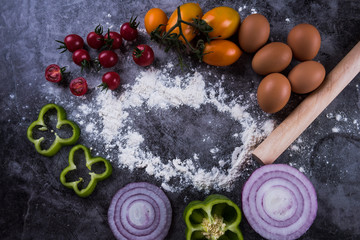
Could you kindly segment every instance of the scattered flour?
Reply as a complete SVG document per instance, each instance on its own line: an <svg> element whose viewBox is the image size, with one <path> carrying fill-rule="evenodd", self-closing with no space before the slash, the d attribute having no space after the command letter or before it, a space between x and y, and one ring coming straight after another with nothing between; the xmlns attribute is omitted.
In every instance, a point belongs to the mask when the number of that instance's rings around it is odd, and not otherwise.
<svg viewBox="0 0 360 240"><path fill-rule="evenodd" d="M209 151L214 154L218 152L219 152L219 148L215 147L216 148L213 148Z"/></svg>
<svg viewBox="0 0 360 240"><path fill-rule="evenodd" d="M303 167L299 167L299 171L303 173L305 173L305 169Z"/></svg>
<svg viewBox="0 0 360 240"><path fill-rule="evenodd" d="M95 126L95 124L91 122L86 126L86 129L85 127L86 132L90 133L95 132L97 132Z"/></svg>
<svg viewBox="0 0 360 240"><path fill-rule="evenodd" d="M95 139L100 136L112 163L130 170L142 169L149 175L162 181L162 187L168 191L179 191L187 187L192 186L197 189L206 191L213 189L231 191L233 182L242 174L242 167L250 158L252 149L274 129L274 120L269 120L261 122L255 120L247 110L249 106L235 99L228 103L224 102L228 97L221 85L206 87L203 75L197 71L181 76L170 76L167 69L172 68L173 64L169 62L164 70L150 69L140 72L133 85L124 85L125 91L119 96L111 92L105 93L98 91L95 95L90 107L88 102L79 105L76 110L82 115L92 115L85 128L86 132ZM219 159L211 169L205 169L197 164L199 157L197 153L187 159L176 158L172 159L162 159L154 154L145 146L144 138L131 124L134 120L131 114L135 108L146 109L140 111L155 111L159 108L165 110L182 106L192 107L195 111L205 104L212 104L218 112L224 113L241 125L242 132L235 132L230 135L241 139L242 145L235 148L229 159ZM218 146L213 146L210 152L215 155L219 150Z"/></svg>
<svg viewBox="0 0 360 240"><path fill-rule="evenodd" d="M326 114L326 117L331 120L335 121L334 123L334 127L330 130L334 133L338 133L341 131L349 133L353 133L359 131L360 129L360 127L359 122L357 118L354 119L348 118L344 112L341 111L337 113L331 113L331 112Z"/></svg>
<svg viewBox="0 0 360 240"><path fill-rule="evenodd" d="M244 6L240 6L238 9L238 12L242 12L243 10L247 8L247 6L246 5L242 5Z"/></svg>
<svg viewBox="0 0 360 240"><path fill-rule="evenodd" d="M333 133L337 133L341 131L340 130L338 127L333 127L332 130Z"/></svg>
<svg viewBox="0 0 360 240"><path fill-rule="evenodd" d="M299 151L300 149L301 148L297 145L291 145L290 148L292 151Z"/></svg>

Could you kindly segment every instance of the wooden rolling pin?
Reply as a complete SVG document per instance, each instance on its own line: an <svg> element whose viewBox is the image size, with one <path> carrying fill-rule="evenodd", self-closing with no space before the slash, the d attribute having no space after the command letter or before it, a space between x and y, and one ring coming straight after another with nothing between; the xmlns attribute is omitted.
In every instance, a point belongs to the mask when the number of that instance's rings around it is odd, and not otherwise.
<svg viewBox="0 0 360 240"><path fill-rule="evenodd" d="M300 135L335 98L355 77L360 72L360 41L353 48L335 67L326 77L321 86L302 101L296 108L252 153L255 159L264 164L271 164L287 149L292 142L300 136Z"/></svg>

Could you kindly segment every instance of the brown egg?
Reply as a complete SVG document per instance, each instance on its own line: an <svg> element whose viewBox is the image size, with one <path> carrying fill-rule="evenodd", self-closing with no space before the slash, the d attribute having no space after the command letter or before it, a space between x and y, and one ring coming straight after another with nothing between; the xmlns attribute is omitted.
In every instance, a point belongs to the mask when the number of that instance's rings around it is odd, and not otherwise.
<svg viewBox="0 0 360 240"><path fill-rule="evenodd" d="M292 59L292 52L289 46L284 43L278 42L273 42L266 45L259 50L254 56L252 62L252 67L255 72L261 75L266 75L270 73L279 72L283 71L290 63Z"/></svg>
<svg viewBox="0 0 360 240"><path fill-rule="evenodd" d="M325 69L321 63L314 61L305 61L295 66L289 73L288 78L291 84L292 91L296 93L303 94L308 93L314 90L320 86L324 79L326 74Z"/></svg>
<svg viewBox="0 0 360 240"><path fill-rule="evenodd" d="M300 24L295 26L289 33L287 39L287 43L292 48L293 54L295 58L301 61L312 60L317 54L320 48L321 42L321 37L317 29L312 25L303 23L305 24Z"/></svg>
<svg viewBox="0 0 360 240"><path fill-rule="evenodd" d="M252 14L245 18L240 27L238 37L240 46L245 52L252 53L256 51L266 43L269 37L270 31L270 25L267 19L263 15L259 14Z"/></svg>
<svg viewBox="0 0 360 240"><path fill-rule="evenodd" d="M289 80L283 75L279 73L272 73L265 77L260 83L257 92L257 98L260 108L264 111L268 113L274 113L280 111L287 103L290 97L291 93L291 86Z"/></svg>

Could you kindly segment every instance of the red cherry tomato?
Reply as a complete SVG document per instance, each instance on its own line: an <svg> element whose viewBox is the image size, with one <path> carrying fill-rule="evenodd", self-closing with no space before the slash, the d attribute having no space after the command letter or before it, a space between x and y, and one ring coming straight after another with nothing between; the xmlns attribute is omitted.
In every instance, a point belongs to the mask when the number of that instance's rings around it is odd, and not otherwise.
<svg viewBox="0 0 360 240"><path fill-rule="evenodd" d="M90 47L94 49L98 49L101 48L104 44L104 38L102 34L103 34L103 29L101 25L98 25L95 29L95 31L94 32L90 32L87 36L87 42Z"/></svg>
<svg viewBox="0 0 360 240"><path fill-rule="evenodd" d="M83 77L79 77L75 79L74 79L70 82L70 86L69 86L72 93L73 94L77 96L81 96L85 94L86 93L88 89L87 82Z"/></svg>
<svg viewBox="0 0 360 240"><path fill-rule="evenodd" d="M118 73L114 72L108 72L104 74L102 78L102 84L98 86L103 88L103 90L106 89L115 90L120 84L120 77Z"/></svg>
<svg viewBox="0 0 360 240"><path fill-rule="evenodd" d="M60 82L62 80L64 71L65 71L66 67L61 68L57 65L56 64L52 64L48 66L45 71L45 76L46 80L50 81L51 82Z"/></svg>
<svg viewBox="0 0 360 240"><path fill-rule="evenodd" d="M84 42L82 38L78 35L74 34L69 34L71 35L67 35L64 39L64 42L58 41L58 40L56 41L62 44L58 49L65 49L61 52L65 52L66 50L70 50L68 51L73 52L79 49L83 48L84 44Z"/></svg>
<svg viewBox="0 0 360 240"><path fill-rule="evenodd" d="M132 41L136 39L138 35L137 26L138 28L139 23L136 22L137 17L135 17L135 19L130 18L130 22L127 22L122 25L120 29L120 33L123 38L128 41Z"/></svg>
<svg viewBox="0 0 360 240"><path fill-rule="evenodd" d="M84 49L79 49L75 51L72 56L74 63L80 66L85 67L89 67L90 63L90 56L88 52Z"/></svg>
<svg viewBox="0 0 360 240"><path fill-rule="evenodd" d="M111 49L119 49L121 47L122 43L122 38L120 34L116 32L107 32L109 33L105 34L104 39L107 46Z"/></svg>
<svg viewBox="0 0 360 240"><path fill-rule="evenodd" d="M151 47L145 44L141 44L136 47L133 52L133 59L135 63L141 66L147 66L151 64L153 62L154 58L154 53Z"/></svg>
<svg viewBox="0 0 360 240"><path fill-rule="evenodd" d="M109 68L114 66L116 65L118 61L118 57L116 53L110 50L105 50L101 52L100 53L98 57L99 62L101 66L105 68Z"/></svg>

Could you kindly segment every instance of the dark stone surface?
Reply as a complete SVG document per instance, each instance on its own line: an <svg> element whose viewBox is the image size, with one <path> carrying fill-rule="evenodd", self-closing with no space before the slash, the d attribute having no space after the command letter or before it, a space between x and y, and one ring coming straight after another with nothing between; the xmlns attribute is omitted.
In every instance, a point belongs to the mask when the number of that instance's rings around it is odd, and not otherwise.
<svg viewBox="0 0 360 240"><path fill-rule="evenodd" d="M57 91L59 99L45 93L50 84L44 80L44 70L51 62L70 66L71 78L81 74L78 68L72 63L70 54L58 54L54 40L75 32L83 37L99 23L118 31L120 25L133 15L137 15L142 20L147 10L153 7L163 8L168 15L182 2L166 1L159 3L152 1L80 1L31 1L2 1L0 9L0 41L2 45L0 51L0 71L1 75L0 102L1 115L0 148L0 239L113 239L107 220L107 210L112 197L118 189L131 182L146 181L161 186L160 182L140 170L129 171L115 166L112 176L97 187L92 195L85 199L80 198L60 183L58 176L67 163L67 157L70 147L64 147L56 156L49 158L39 155L26 137L26 129L37 117L39 108L50 101L61 103L73 102L79 104L84 101L71 95L67 88L68 82L59 85ZM319 207L317 218L311 228L301 239L360 239L360 174L360 114L359 74L301 136L300 151L286 150L277 161L303 169L317 190ZM199 1L205 12L216 6L224 5L239 9L242 20L254 10L268 17L271 25L271 41L286 41L287 34L294 25L305 22L313 24L319 29L322 39L322 46L316 59L322 62L328 73L360 39L360 4L358 0L348 1L292 1L278 0L274 1ZM183 117L176 120L179 128L170 125L171 121L157 118L158 113L150 113L146 116L139 115L140 130L146 137L145 143L154 154L171 158L175 155L185 158L192 154L193 148L203 153L205 159L208 152L207 145L195 144L197 135L184 135L179 139L158 137L143 119L147 118L167 130L175 131L169 136L175 136L190 124L193 131L206 131L212 126L201 126L202 117L190 118L192 109L183 109L173 113ZM223 74L238 75L249 81L223 83L225 90L238 96L244 92L255 92L261 77L252 72L250 65L252 55L244 54L234 66L210 69L219 76ZM204 199L207 193L188 187L180 192L166 192L173 207L173 222L167 239L183 239L185 227L182 217L183 210L190 200ZM241 206L240 190L249 175L259 165L252 163L246 173L235 182L234 191L214 192L225 194ZM118 65L114 69L120 73L124 83L132 84L139 69L132 64ZM217 128L233 125L229 119L222 121L223 116L208 105L201 108L202 116L224 123ZM294 95L287 107L272 117L281 122L304 97ZM224 155L229 153L235 144L226 138L227 132L223 131L215 140ZM240 227L246 239L261 239L243 218ZM92 81L89 102L97 84L94 72L84 72L84 76ZM169 57L159 50L154 66L159 67L168 61ZM87 145L91 141L83 134L78 142ZM150 42L149 37L141 33L138 42ZM120 54L125 57L129 49L120 49ZM259 117L270 117L255 109ZM206 65L201 65L199 71L208 71ZM214 77L206 80L214 84L218 79ZM186 144L173 147L181 141ZM121 88L116 94L122 94ZM142 21L140 27L144 28Z"/></svg>

